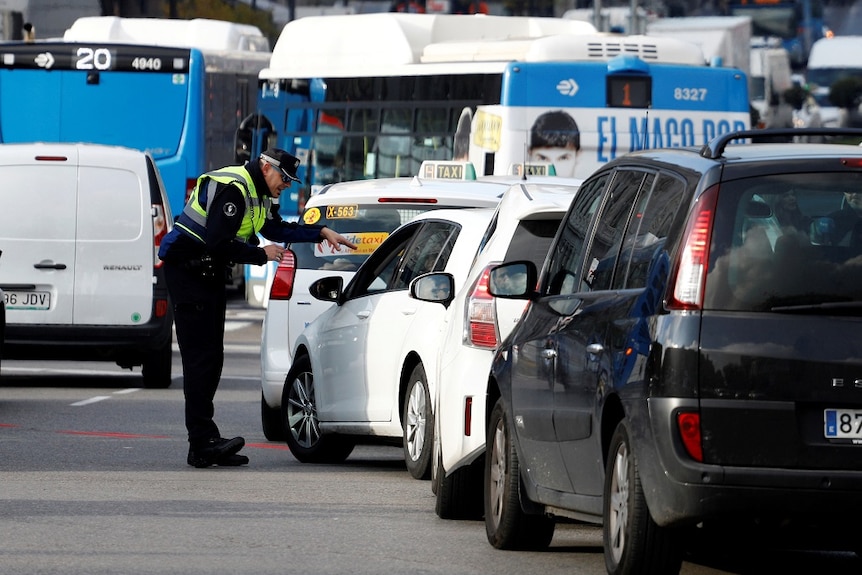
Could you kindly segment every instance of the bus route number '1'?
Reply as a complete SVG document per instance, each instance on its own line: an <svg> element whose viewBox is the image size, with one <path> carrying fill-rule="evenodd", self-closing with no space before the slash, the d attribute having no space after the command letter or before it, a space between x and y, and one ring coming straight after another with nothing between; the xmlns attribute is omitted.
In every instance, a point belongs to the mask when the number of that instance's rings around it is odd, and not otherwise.
<svg viewBox="0 0 862 575"><path fill-rule="evenodd" d="M110 70L112 63L112 58L110 50L106 48L99 48L95 49L87 47L79 47L77 51L77 59L75 65L76 69L83 70Z"/></svg>

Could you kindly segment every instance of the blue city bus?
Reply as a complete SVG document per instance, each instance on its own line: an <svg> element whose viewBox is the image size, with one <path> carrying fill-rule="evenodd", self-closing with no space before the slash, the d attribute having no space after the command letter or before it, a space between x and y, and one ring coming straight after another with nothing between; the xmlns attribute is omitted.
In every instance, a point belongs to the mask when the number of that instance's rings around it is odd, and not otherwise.
<svg viewBox="0 0 862 575"><path fill-rule="evenodd" d="M188 194L200 173L234 163L235 134L243 119L254 111L258 72L269 62L269 45L264 37L265 53L259 43L254 50L212 51L197 48L121 42L140 30L138 36L156 38L163 43L170 43L175 26L181 34L193 28L202 36L223 36L211 32L235 28L237 24L214 21L178 21L174 24L158 19L80 18L79 21L112 31L122 31L117 40L69 40L55 41L0 44L0 143L42 142L86 142L122 146L148 151L157 163L169 197L171 213L180 214ZM95 31L93 38L109 38L111 34ZM92 29L77 34L86 36ZM190 41L185 37L176 44Z"/></svg>

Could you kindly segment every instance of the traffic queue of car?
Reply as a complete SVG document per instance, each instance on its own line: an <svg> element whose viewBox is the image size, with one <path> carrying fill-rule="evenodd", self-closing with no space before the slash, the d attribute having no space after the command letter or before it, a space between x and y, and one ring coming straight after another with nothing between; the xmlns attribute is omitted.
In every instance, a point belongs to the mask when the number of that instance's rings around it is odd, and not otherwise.
<svg viewBox="0 0 862 575"><path fill-rule="evenodd" d="M430 477L439 518L484 518L489 544L502 549L541 549L550 544L559 518L601 524L608 573L678 573L692 533L757 530L786 539L815 532L834 549L862 553L849 511L862 508L862 286L862 151L860 130L803 129L805 140L831 143L746 143L763 131L726 133L702 147L639 151L609 162L584 181L523 178L497 182L495 207L429 210L376 236L383 241L350 275L317 273L306 293L329 306L306 326L288 348L280 387L277 370L264 371L263 424L268 437L279 430L298 461L339 462L359 443L384 442L403 444L406 467L414 478ZM360 206L333 202L325 213L363 215ZM264 339L263 356L276 352Z"/></svg>

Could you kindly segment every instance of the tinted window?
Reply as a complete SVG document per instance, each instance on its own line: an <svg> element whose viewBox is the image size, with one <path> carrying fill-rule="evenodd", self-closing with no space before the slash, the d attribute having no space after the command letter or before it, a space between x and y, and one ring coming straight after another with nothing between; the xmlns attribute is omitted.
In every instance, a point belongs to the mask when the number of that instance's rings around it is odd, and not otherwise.
<svg viewBox="0 0 862 575"><path fill-rule="evenodd" d="M614 270L628 221L640 187L646 176L645 172L619 170L612 183L594 233L587 258L588 268L585 278L585 287L592 291L610 289Z"/></svg>
<svg viewBox="0 0 862 575"><path fill-rule="evenodd" d="M638 201L638 206L628 227L623 243L622 255L614 277L613 285L614 289L632 289L646 287L650 264L658 251L663 248L676 215L683 201L686 189L685 182L662 173L650 191L648 181L644 186Z"/></svg>
<svg viewBox="0 0 862 575"><path fill-rule="evenodd" d="M398 268L397 274L392 283L392 289L407 289L411 281L420 275L434 271L442 271L447 263L459 231L457 226L449 222L432 222L425 224L409 246Z"/></svg>
<svg viewBox="0 0 862 575"><path fill-rule="evenodd" d="M826 303L862 302L862 194L862 175L850 173L818 173L785 175L747 179L723 184L720 190L713 232L705 297L705 308L728 310L765 311Z"/></svg>
<svg viewBox="0 0 862 575"><path fill-rule="evenodd" d="M586 235L593 217L598 209L609 174L605 173L587 181L580 187L561 229L559 238L550 257L545 292L549 295L571 294L579 291L578 280L580 274Z"/></svg>
<svg viewBox="0 0 862 575"><path fill-rule="evenodd" d="M556 219L528 220L520 221L509 245L504 261L527 260L532 261L539 269L543 265L550 246L559 228L562 214Z"/></svg>

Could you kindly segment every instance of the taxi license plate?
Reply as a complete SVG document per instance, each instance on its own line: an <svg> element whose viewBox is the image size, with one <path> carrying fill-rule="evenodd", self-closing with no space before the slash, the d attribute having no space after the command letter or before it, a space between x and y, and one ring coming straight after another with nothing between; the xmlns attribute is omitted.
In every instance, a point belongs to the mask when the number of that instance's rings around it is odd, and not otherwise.
<svg viewBox="0 0 862 575"><path fill-rule="evenodd" d="M46 310L50 309L51 301L51 293L46 291L4 291L5 304L6 310Z"/></svg>
<svg viewBox="0 0 862 575"><path fill-rule="evenodd" d="M862 440L862 410L844 409L826 409L824 412L824 433L826 438L832 440Z"/></svg>

